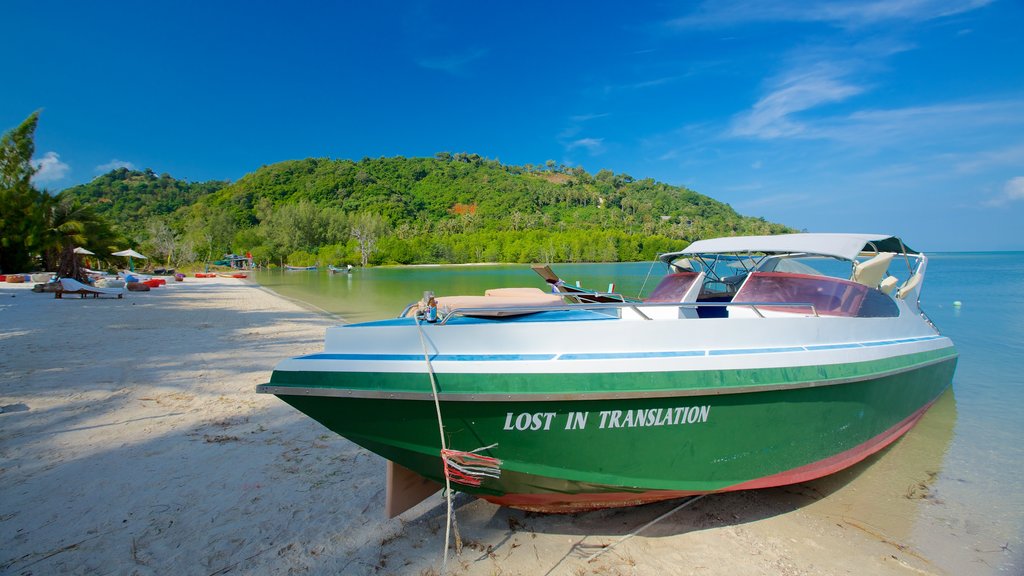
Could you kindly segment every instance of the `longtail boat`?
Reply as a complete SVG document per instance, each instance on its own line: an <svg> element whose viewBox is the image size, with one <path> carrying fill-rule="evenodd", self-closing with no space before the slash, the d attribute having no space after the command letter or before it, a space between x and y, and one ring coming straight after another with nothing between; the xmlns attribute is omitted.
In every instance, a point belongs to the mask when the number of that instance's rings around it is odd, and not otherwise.
<svg viewBox="0 0 1024 576"><path fill-rule="evenodd" d="M667 272L646 299L581 298L573 291L553 295L538 289L504 289L473 297L431 297L396 318L328 328L323 351L282 361L259 392L273 394L330 429L390 461L392 492L422 476L504 506L551 512L626 506L690 495L787 485L820 477L851 466L892 443L913 426L951 382L959 355L950 339L940 334L921 308L919 299L928 259L893 236L873 234L794 234L700 240L683 250L659 257Z"/></svg>

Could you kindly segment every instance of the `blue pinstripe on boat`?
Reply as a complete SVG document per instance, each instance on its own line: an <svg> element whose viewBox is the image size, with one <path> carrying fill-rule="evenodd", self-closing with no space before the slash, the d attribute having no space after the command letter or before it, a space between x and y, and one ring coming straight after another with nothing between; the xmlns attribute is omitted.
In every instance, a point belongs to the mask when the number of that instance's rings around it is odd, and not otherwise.
<svg viewBox="0 0 1024 576"><path fill-rule="evenodd" d="M860 343L845 343L843 344L813 345L809 345L804 347L807 351L822 350L846 349L855 348L860 348L864 346Z"/></svg>
<svg viewBox="0 0 1024 576"><path fill-rule="evenodd" d="M725 355L748 354L773 353L792 352L801 352L805 351L803 347L798 346L794 347L763 348L741 349L709 350L708 355Z"/></svg>
<svg viewBox="0 0 1024 576"><path fill-rule="evenodd" d="M430 361L537 361L550 360L554 358L554 354L443 354L430 356ZM377 361L416 361L423 362L425 357L421 354L342 354L320 353L294 358L298 360L354 360Z"/></svg>

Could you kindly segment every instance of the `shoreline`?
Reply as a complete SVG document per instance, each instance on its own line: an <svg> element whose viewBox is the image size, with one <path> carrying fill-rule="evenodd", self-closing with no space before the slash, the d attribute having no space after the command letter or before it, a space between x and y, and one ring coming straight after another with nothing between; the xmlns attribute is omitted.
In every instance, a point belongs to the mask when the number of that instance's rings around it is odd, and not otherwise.
<svg viewBox="0 0 1024 576"><path fill-rule="evenodd" d="M144 293L130 293L123 299L56 299L21 286L0 285L0 405L18 408L0 415L0 536L6 544L0 556L0 573L113 573L152 574L183 573L434 574L440 565L445 515L443 500L436 495L396 518L384 519L384 460L325 429L272 396L254 393L280 359L321 350L324 330L338 319L246 279L189 279ZM902 462L923 448L907 437L859 466L817 481L782 488L711 495L653 525L587 563L587 558L680 504L676 501L631 508L564 515L538 515L499 507L461 494L454 498L463 551L449 559L452 574L836 574L865 573L895 575L946 573L915 550L908 526L919 504L903 494L908 483L927 482L926 468ZM907 521L883 520L894 513Z"/></svg>

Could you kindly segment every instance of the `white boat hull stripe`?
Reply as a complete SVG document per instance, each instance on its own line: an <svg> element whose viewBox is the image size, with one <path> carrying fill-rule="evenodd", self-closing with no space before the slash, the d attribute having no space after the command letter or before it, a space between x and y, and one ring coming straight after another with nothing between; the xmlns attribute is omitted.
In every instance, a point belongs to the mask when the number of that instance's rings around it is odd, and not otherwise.
<svg viewBox="0 0 1024 576"><path fill-rule="evenodd" d="M431 362L502 362L563 360L567 361L672 358L731 355L769 354L848 349L885 346L930 341L945 338L937 336L916 337L892 340L834 344L762 348L639 352L569 353L560 355L550 354L435 354L430 356ZM374 361L423 362L425 357L421 354L373 354L367 353L357 354L317 353L296 358L292 360Z"/></svg>

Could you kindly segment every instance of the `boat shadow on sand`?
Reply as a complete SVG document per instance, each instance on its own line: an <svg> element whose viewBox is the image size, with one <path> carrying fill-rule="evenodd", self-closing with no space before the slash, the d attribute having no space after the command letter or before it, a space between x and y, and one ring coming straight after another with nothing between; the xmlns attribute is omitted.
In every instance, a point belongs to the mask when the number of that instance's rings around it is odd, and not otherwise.
<svg viewBox="0 0 1024 576"><path fill-rule="evenodd" d="M516 550L528 542L543 550L536 556L548 574L573 573L571 568L606 555L608 560L638 542L656 540L670 541L677 546L687 546L686 534L739 527L795 513L811 516L858 536L891 546L894 551L928 562L907 545L921 506L943 505L941 498L932 490L952 438L956 415L955 400L951 389L944 393L916 427L895 443L852 467L816 480L781 487L711 494L684 506L687 498L631 507L565 514L542 514L501 507L457 493L453 503L463 550L457 557L464 569L481 562L495 562L524 554ZM435 497L415 508L397 537L382 543L381 558L390 565L403 564L414 573L438 564L446 519L445 506ZM412 544L418 555L402 559L409 546L392 546L393 541L410 539L424 545ZM436 547L437 554L422 554ZM511 559L510 565L522 565Z"/></svg>

